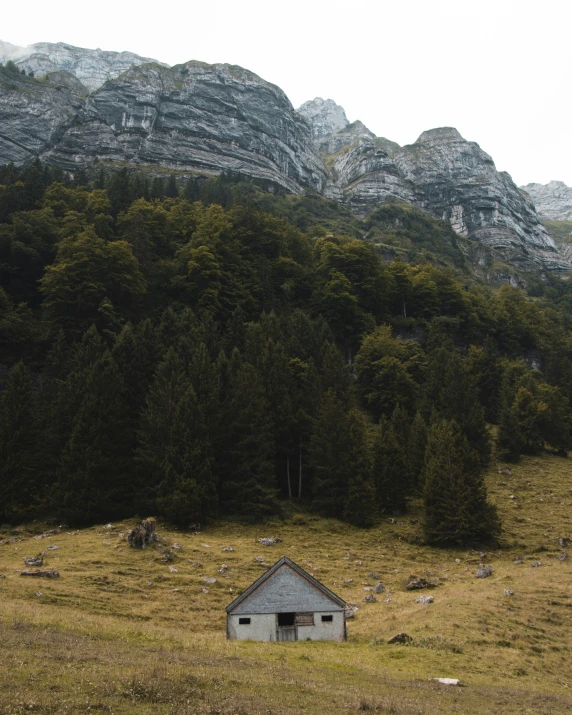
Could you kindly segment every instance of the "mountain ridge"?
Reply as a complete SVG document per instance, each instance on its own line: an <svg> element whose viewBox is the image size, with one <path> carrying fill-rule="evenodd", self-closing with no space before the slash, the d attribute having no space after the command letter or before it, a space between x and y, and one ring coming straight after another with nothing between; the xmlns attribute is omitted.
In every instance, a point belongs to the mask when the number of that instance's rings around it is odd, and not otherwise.
<svg viewBox="0 0 572 715"><path fill-rule="evenodd" d="M501 252L513 267L525 271L569 272L572 266L561 254L540 220L529 194L520 190L506 173L498 172L491 157L474 142L466 141L454 127L427 129L413 144L404 146L373 134L360 120L350 123L343 108L331 99L314 98L296 110L281 88L238 66L192 61L171 67L133 54L86 50L61 43L39 43L23 48L0 42L0 61L9 55L24 72L46 67L55 68L40 79L2 69L0 79L0 115L5 129L0 137L0 162L23 164L38 157L71 173L104 164L152 170L170 170L183 177L196 173L215 175L227 170L266 181L294 194L310 190L348 205L361 218L386 201L402 201L416 206L431 215L448 221L457 233Z"/></svg>

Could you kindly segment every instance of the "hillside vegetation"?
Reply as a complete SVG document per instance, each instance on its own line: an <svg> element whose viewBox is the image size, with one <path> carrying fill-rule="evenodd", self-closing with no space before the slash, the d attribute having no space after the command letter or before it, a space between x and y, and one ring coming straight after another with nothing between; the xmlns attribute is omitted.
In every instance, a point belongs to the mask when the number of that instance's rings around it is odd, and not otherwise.
<svg viewBox="0 0 572 715"><path fill-rule="evenodd" d="M139 552L126 546L127 531L135 522L121 522L75 531L66 528L44 539L33 538L49 527L39 523L3 530L0 555L0 631L4 653L0 679L0 713L232 713L314 713L371 712L403 714L456 713L563 713L572 709L570 654L572 638L571 560L563 560L559 539L571 537L570 506L572 498L567 461L558 457L526 458L507 475L493 468L486 475L490 497L497 506L504 525L502 548L483 553L465 548L441 550L417 543L422 515L416 502L408 515L384 520L366 531L299 511L289 520L251 527L222 522L197 534L158 525L163 545ZM225 641L225 606L267 568L256 557L270 565L285 553L360 610L348 622L348 643L262 643ZM20 576L24 558L43 550L47 566L59 570L60 579L33 579ZM437 584L432 590L405 591L412 573ZM364 603L364 585L373 586L380 580L386 587L375 603ZM387 645L388 638L403 630L413 638L411 645ZM429 680L436 677L459 678L466 688L446 687ZM480 562L494 567L488 579L474 578ZM266 548L256 540L272 534L283 542ZM161 551L177 543L171 563L161 561ZM421 595L432 594L435 602L425 606L414 601ZM202 580L203 575L218 579L213 585ZM233 546L233 553L221 552L223 546ZM229 571L218 573L224 563Z"/></svg>

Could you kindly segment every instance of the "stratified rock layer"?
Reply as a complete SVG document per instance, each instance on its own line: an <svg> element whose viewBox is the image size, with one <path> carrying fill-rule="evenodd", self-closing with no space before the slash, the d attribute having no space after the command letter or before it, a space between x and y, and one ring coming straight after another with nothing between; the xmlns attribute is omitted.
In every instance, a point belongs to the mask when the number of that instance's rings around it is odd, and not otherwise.
<svg viewBox="0 0 572 715"><path fill-rule="evenodd" d="M90 92L102 86L107 79L113 79L134 66L149 62L155 62L150 58L145 58L130 52L118 52L86 49L76 47L63 43L38 43L23 47L16 46L0 41L0 62L4 63L10 59L15 62L18 67L37 76L60 70L66 71L75 76Z"/></svg>
<svg viewBox="0 0 572 715"><path fill-rule="evenodd" d="M6 91L0 92L0 118L3 143L0 147L0 162L23 163L33 155L69 171L88 168L99 160L137 166L155 166L185 172L203 172L215 174L228 170L272 181L294 193L309 187L320 192L325 182L325 170L312 142L308 124L293 108L286 96L278 87L239 67L190 62L170 68L151 63L134 67L87 96L81 97L82 85L68 73L59 73L57 80L30 78L2 70Z"/></svg>
<svg viewBox="0 0 572 715"><path fill-rule="evenodd" d="M570 271L572 266L559 252L540 221L529 194L517 188L508 174L497 171L492 160L476 143L467 141L452 127L425 131L414 144L403 147L375 135L359 121L350 124L342 107L332 100L314 99L295 111L283 91L241 67L190 62L170 68L129 53L113 53L42 43L24 49L0 41L0 59L11 59L36 77L23 76L13 69L0 67L0 163L26 164L36 157L72 172L103 162L132 168L169 169L181 176L195 172L215 175L227 170L267 180L293 193L310 189L347 204L362 217L384 202L401 201L414 205L439 218L448 220L458 234L500 252L502 259L523 270ZM555 181L535 194L544 216L561 218L572 210L572 190Z"/></svg>
<svg viewBox="0 0 572 715"><path fill-rule="evenodd" d="M556 221L572 221L572 187L567 186L563 181L552 181L545 185L534 183L521 187L530 197L538 213L541 218Z"/></svg>
<svg viewBox="0 0 572 715"><path fill-rule="evenodd" d="M537 216L534 206L528 195L519 190L507 173L497 171L493 161L476 143L467 141L454 128L438 128L423 133L414 144L401 147L387 140L368 136L363 132L334 155L323 157L330 171L325 191L326 196L349 203L358 215L365 215L383 201L403 201L418 206L434 216L449 221L457 233L500 251L504 259L516 267L528 270L536 267L552 271L570 271L572 267L560 253ZM327 140L335 147L335 137L348 133L346 128Z"/></svg>

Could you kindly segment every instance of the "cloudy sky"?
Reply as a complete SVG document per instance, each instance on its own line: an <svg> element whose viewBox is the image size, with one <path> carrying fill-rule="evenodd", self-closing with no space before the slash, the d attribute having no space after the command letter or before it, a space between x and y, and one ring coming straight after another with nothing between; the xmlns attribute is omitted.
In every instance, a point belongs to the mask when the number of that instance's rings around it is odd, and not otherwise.
<svg viewBox="0 0 572 715"><path fill-rule="evenodd" d="M225 62L244 66L283 88L295 107L316 96L332 98L344 107L350 121L361 119L373 132L403 144L412 143L425 128L454 125L467 139L478 142L494 159L498 169L508 171L518 184L561 180L572 186L572 126L570 114L572 3L564 0L410 0L290 0L281 3L270 0L195 0L140 3L100 0L96 3L28 0L24 3L11 2L1 10L0 39L22 46L39 41L61 41L84 47L131 51L172 64L194 59L211 63Z"/></svg>

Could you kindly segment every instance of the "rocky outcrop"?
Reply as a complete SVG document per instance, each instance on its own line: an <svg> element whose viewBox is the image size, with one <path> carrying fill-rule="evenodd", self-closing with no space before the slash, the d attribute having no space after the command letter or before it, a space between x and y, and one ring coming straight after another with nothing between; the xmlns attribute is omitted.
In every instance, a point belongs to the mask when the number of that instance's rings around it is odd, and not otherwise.
<svg viewBox="0 0 572 715"><path fill-rule="evenodd" d="M467 141L454 128L441 128L423 132L414 144L401 147L387 140L369 136L363 132L351 143L325 159L329 174L325 192L327 196L348 203L358 215L365 215L381 202L402 201L416 205L436 217L449 221L456 232L472 240L499 251L507 262L524 270L539 268L551 271L570 271L572 267L560 253L540 221L530 198L516 186L508 174L496 170L493 160L476 143ZM344 128L333 136L321 138L322 146L326 140L335 147L335 137L348 131Z"/></svg>
<svg viewBox="0 0 572 715"><path fill-rule="evenodd" d="M308 187L320 192L325 182L325 170L312 142L309 125L293 108L286 96L279 88L236 66L190 62L170 68L151 63L132 68L88 95L80 82L68 73L60 72L42 79L28 77L2 69L0 75L3 79L0 95L0 162L23 163L35 156L71 172L89 168L99 161L113 162L140 167L162 167L183 173L198 172L217 174L225 170L271 181L292 192L299 192Z"/></svg>
<svg viewBox="0 0 572 715"><path fill-rule="evenodd" d="M314 141L318 142L323 138L328 137L345 128L349 123L344 109L331 99L324 100L318 97L313 100L309 100L299 107L297 111L308 120L312 129L312 136Z"/></svg>
<svg viewBox="0 0 572 715"><path fill-rule="evenodd" d="M530 197L538 213L541 218L556 221L572 221L572 187L567 186L563 181L552 181L545 185L534 183L521 187Z"/></svg>
<svg viewBox="0 0 572 715"><path fill-rule="evenodd" d="M47 150L58 143L84 104L86 91L82 84L70 74L65 72L49 73L42 81L0 68L0 163L24 164L43 154Z"/></svg>
<svg viewBox="0 0 572 715"><path fill-rule="evenodd" d="M541 222L529 194L535 199L543 216L569 216L572 211L572 190L556 181L541 190L530 184L525 192L518 189L507 174L496 170L493 160L476 143L465 140L454 128L441 128L424 132L413 145L403 146L376 136L359 120L350 124L344 110L332 100L317 98L302 105L296 112L280 88L237 66L194 62L168 67L133 54L85 50L62 44L39 43L23 49L0 41L0 59L11 59L35 77L23 75L13 68L0 67L0 163L25 164L37 157L72 173L81 169L90 169L100 162L149 170L170 170L181 176L198 173L215 175L227 170L267 181L295 193L309 189L349 205L356 214L363 217L383 202L400 201L417 206L433 216L449 221L454 230L476 244L499 252L501 259L522 270L572 271Z"/></svg>
<svg viewBox="0 0 572 715"><path fill-rule="evenodd" d="M81 81L88 90L92 91L102 86L107 80L115 78L132 67L154 61L150 58L145 58L130 52L118 52L87 49L73 46L63 43L47 43L43 42L30 45L26 47L19 47L6 42L0 41L0 62L4 63L10 59L15 62L18 67L28 73L33 72L35 76L41 76L51 72L60 71L68 72Z"/></svg>

